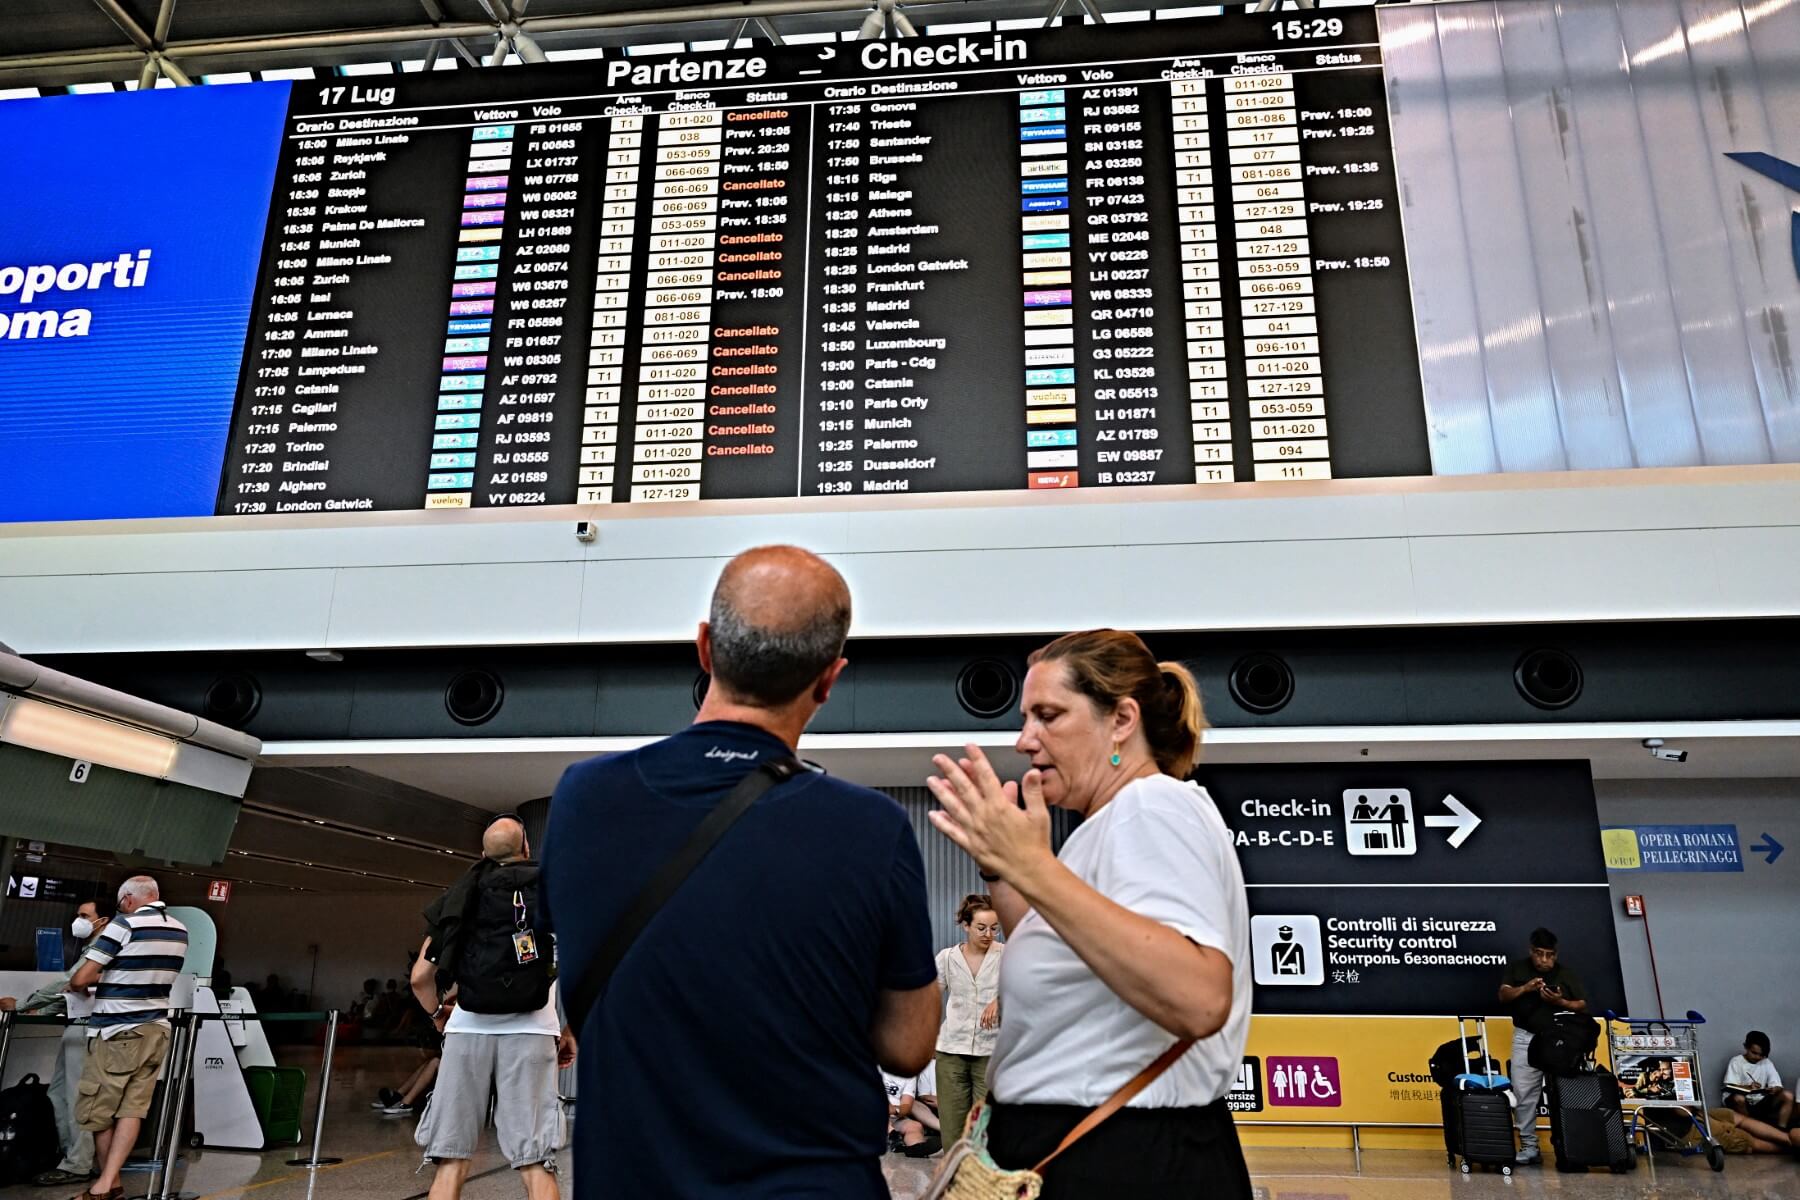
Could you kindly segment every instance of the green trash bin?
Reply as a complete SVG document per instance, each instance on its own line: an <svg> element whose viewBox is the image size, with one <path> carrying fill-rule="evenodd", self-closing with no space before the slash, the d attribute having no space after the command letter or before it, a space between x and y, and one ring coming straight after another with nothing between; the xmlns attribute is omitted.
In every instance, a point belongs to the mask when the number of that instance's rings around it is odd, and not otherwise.
<svg viewBox="0 0 1800 1200"><path fill-rule="evenodd" d="M306 1081L305 1070L293 1067L247 1067L243 1071L252 1102L263 1133L265 1146L300 1143L302 1139L302 1112Z"/></svg>

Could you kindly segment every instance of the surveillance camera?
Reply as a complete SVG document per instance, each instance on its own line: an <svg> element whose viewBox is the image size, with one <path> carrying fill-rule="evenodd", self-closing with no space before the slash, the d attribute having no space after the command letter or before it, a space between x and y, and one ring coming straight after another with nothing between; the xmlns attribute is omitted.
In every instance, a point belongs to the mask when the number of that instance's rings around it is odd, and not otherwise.
<svg viewBox="0 0 1800 1200"><path fill-rule="evenodd" d="M1688 752L1684 750L1676 750L1665 746L1663 739L1657 738L1644 739L1642 744L1654 758L1664 761L1678 763L1684 763L1688 757Z"/></svg>
<svg viewBox="0 0 1800 1200"><path fill-rule="evenodd" d="M597 540L598 532L598 523L587 521L578 521L575 526L574 534L577 540L584 543L591 543Z"/></svg>

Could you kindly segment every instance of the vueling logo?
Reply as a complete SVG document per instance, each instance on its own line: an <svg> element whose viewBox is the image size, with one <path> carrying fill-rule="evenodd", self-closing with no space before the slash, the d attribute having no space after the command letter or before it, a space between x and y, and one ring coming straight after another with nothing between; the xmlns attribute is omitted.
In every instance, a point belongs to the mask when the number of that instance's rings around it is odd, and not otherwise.
<svg viewBox="0 0 1800 1200"><path fill-rule="evenodd" d="M1765 152L1729 152L1725 155L1739 164L1771 179L1793 192L1800 193L1800 167ZM1800 210L1791 213L1791 234L1792 252L1797 275L1800 275Z"/></svg>

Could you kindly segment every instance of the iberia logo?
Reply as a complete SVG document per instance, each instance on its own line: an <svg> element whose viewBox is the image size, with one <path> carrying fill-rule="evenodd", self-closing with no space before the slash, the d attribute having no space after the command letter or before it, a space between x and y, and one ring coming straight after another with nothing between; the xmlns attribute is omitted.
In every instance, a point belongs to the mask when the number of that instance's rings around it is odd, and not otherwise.
<svg viewBox="0 0 1800 1200"><path fill-rule="evenodd" d="M1800 167L1767 153L1759 152L1727 152L1726 156L1739 164L1771 179L1793 192L1800 193ZM1792 250L1796 273L1800 276L1800 210L1791 213L1791 234Z"/></svg>

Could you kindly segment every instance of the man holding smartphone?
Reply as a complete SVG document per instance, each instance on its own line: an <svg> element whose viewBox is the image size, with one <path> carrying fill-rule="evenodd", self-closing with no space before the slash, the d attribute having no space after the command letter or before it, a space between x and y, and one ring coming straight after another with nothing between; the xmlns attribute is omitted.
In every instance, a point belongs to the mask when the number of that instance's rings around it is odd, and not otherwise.
<svg viewBox="0 0 1800 1200"><path fill-rule="evenodd" d="M1541 926L1531 933L1529 957L1509 964L1499 988L1499 999L1514 1023L1514 1034L1510 1072L1512 1088L1516 1102L1515 1121L1521 1145L1516 1157L1520 1165L1540 1165L1541 1153L1537 1130L1539 1100L1543 1090L1543 1073L1529 1064L1529 1053L1533 1036L1548 1029L1559 1012L1585 1012L1585 990L1578 976L1558 960L1557 937Z"/></svg>

